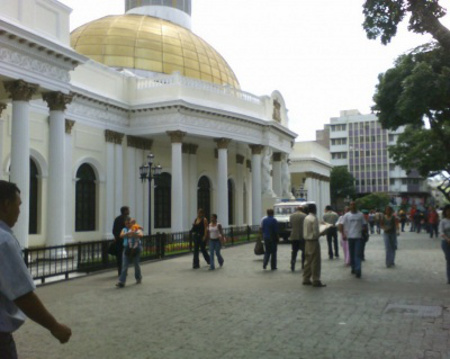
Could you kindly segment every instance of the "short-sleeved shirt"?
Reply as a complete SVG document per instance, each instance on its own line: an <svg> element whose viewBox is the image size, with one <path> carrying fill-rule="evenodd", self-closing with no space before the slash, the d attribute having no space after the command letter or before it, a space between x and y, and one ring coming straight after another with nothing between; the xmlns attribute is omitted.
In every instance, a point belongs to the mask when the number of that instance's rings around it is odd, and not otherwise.
<svg viewBox="0 0 450 359"><path fill-rule="evenodd" d="M445 235L450 237L450 219L446 218L445 218L441 220L439 227L439 231L441 234L445 234Z"/></svg>
<svg viewBox="0 0 450 359"><path fill-rule="evenodd" d="M26 317L24 313L15 305L14 300L30 292L34 291L36 287L23 259L21 249L19 244L8 225L0 220L0 332L5 332L9 333L18 329L24 322Z"/></svg>
<svg viewBox="0 0 450 359"><path fill-rule="evenodd" d="M323 221L327 223L333 225L331 226L335 226L339 218L339 216L333 211L327 211L323 216Z"/></svg>
<svg viewBox="0 0 450 359"><path fill-rule="evenodd" d="M348 238L362 238L362 232L363 228L367 223L364 217L364 215L360 212L353 213L348 211L342 218L342 223L344 228L344 232Z"/></svg>

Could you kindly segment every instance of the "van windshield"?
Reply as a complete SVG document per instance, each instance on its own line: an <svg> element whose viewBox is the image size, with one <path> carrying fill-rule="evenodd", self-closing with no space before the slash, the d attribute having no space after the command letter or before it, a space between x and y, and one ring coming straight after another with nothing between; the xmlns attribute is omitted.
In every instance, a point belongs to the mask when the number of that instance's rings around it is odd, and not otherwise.
<svg viewBox="0 0 450 359"><path fill-rule="evenodd" d="M274 209L275 215L289 215L294 213L296 209L296 206L282 206L284 207L279 206Z"/></svg>

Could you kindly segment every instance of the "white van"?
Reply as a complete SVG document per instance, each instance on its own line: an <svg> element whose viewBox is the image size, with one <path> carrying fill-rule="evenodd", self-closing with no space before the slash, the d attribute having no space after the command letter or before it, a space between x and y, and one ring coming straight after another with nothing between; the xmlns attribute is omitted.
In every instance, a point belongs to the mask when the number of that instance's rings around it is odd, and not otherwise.
<svg viewBox="0 0 450 359"><path fill-rule="evenodd" d="M279 237L286 241L287 241L290 235L291 230L290 225L290 215L296 212L297 207L301 206L305 206L311 203L316 203L311 201L288 201L284 202L275 203L273 207L274 209L274 218L277 219L279 227Z"/></svg>

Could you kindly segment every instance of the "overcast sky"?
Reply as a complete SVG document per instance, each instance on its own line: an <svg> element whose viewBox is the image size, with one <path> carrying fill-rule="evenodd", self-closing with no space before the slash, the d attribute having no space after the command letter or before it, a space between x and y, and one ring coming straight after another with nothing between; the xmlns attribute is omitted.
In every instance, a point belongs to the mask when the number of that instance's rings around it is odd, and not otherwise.
<svg viewBox="0 0 450 359"><path fill-rule="evenodd" d="M258 95L269 95L275 90L281 91L289 111L290 129L298 134L297 141L315 140L315 131L330 121L330 117L338 117L340 110L356 109L369 114L378 74L387 70L399 54L428 41L431 37L408 33L404 24L390 45L384 46L378 40L368 40L361 25L363 21L362 8L364 0L192 0L192 31L213 46L226 60L234 71L241 85L242 90ZM73 9L71 17L71 30L85 23L104 16L124 13L124 0L59 0Z"/></svg>

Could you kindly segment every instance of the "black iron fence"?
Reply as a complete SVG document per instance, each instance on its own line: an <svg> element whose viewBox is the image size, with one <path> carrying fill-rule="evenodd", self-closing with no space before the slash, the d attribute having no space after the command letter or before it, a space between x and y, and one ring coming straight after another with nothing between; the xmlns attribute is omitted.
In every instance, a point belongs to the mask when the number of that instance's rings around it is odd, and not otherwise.
<svg viewBox="0 0 450 359"><path fill-rule="evenodd" d="M101 241L82 242L58 246L23 249L24 259L33 279L45 282L46 278L62 276L67 280L72 273L86 273L116 267L116 257L108 254L109 246L113 240L99 240ZM175 233L160 233L142 237L142 246L141 261L160 260L190 253L193 249L192 235L188 231ZM224 228L226 239L225 247L238 245L255 241L258 235L259 226L244 226Z"/></svg>

